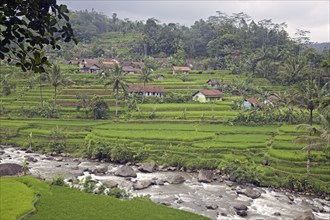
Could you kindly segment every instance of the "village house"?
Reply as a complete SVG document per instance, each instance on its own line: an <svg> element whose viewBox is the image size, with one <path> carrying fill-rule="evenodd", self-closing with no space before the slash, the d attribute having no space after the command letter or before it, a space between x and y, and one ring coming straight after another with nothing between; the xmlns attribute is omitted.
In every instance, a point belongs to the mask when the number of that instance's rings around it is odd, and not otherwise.
<svg viewBox="0 0 330 220"><path fill-rule="evenodd" d="M127 74L139 74L143 72L141 71L145 68L145 64L142 62L127 61L122 63L122 71Z"/></svg>
<svg viewBox="0 0 330 220"><path fill-rule="evenodd" d="M196 101L203 103L207 103L207 102L211 103L214 102L221 101L224 95L223 93L218 90L202 90L193 94L193 100Z"/></svg>
<svg viewBox="0 0 330 220"><path fill-rule="evenodd" d="M250 109L255 108L260 106L260 102L255 98L246 98L243 100L242 107L246 109Z"/></svg>
<svg viewBox="0 0 330 220"><path fill-rule="evenodd" d="M192 69L188 66L173 66L173 74L189 74L189 73L191 70Z"/></svg>
<svg viewBox="0 0 330 220"><path fill-rule="evenodd" d="M100 60L97 58L92 58L94 59L90 59L74 60L64 61L64 64L69 65L74 65L78 66L79 70L79 72L86 73L98 73L100 72L102 68L107 68L112 69L115 64L119 64L117 60L111 59Z"/></svg>
<svg viewBox="0 0 330 220"><path fill-rule="evenodd" d="M227 82L223 80L209 79L206 83L207 85L213 87L211 88L217 89L221 88L222 89L228 86L228 83Z"/></svg>
<svg viewBox="0 0 330 220"><path fill-rule="evenodd" d="M81 65L80 72L87 73L98 73L101 69L101 65L97 59L85 59L85 61L84 59L82 63L81 61Z"/></svg>
<svg viewBox="0 0 330 220"><path fill-rule="evenodd" d="M165 96L164 89L165 88L161 86L145 85L130 85L129 84L128 93L130 96L134 94L135 94L138 96L153 97L157 97L161 98Z"/></svg>
<svg viewBox="0 0 330 220"><path fill-rule="evenodd" d="M275 107L275 106L278 102L279 98L280 98L278 93L271 93L263 103L266 105L273 107Z"/></svg>

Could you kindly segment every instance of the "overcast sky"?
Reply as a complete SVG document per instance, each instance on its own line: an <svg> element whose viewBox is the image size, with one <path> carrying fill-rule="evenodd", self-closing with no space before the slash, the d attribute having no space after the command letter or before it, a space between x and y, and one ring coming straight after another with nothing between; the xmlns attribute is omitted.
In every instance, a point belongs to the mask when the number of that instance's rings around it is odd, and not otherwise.
<svg viewBox="0 0 330 220"><path fill-rule="evenodd" d="M124 0L106 0L102 1L94 0L58 0L58 3L68 5L69 10L91 10L93 7L95 11L100 12L110 17L115 12L120 19L128 18L133 21L137 20L141 20L145 21L149 18L153 17L159 20L163 23L173 22L188 26L192 25L197 20L202 19L206 20L209 16L216 15L216 11L224 12L229 15L236 13L243 12L250 16L253 20L258 21L265 19L271 19L275 23L279 23L286 22L288 26L287 30L292 38L297 29L310 31L309 37L312 42L330 42L330 0L305 0L301 1L297 0L288 0L284 1L276 0L250 1L246 0L236 1L224 1L220 0L208 1L187 1L189 0L177 1L172 0L166 1L160 1L154 0L144 1L134 0L130 1Z"/></svg>

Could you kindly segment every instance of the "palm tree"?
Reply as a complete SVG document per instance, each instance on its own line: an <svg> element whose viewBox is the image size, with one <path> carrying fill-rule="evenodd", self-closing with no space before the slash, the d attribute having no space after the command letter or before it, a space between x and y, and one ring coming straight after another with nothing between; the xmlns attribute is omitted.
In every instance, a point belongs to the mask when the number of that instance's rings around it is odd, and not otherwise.
<svg viewBox="0 0 330 220"><path fill-rule="evenodd" d="M314 110L318 109L323 98L327 96L329 96L329 92L327 88L328 85L326 83L322 88L318 87L315 81L316 80L309 80L309 82L298 85L295 102L301 107L307 108L309 112L309 123L311 127L313 124L313 114Z"/></svg>
<svg viewBox="0 0 330 220"><path fill-rule="evenodd" d="M116 64L115 64L114 68L111 71L109 75L110 80L104 85L107 87L112 87L115 94L116 100L116 117L118 113L118 104L119 90L123 90L123 92L126 92L127 90L127 83L124 78L124 74L125 75L122 71L122 68Z"/></svg>
<svg viewBox="0 0 330 220"><path fill-rule="evenodd" d="M141 76L140 75L139 80L143 82L144 86L146 86L146 84L153 81L153 78L151 78L151 72L146 68L145 67L142 71Z"/></svg>
<svg viewBox="0 0 330 220"><path fill-rule="evenodd" d="M296 58L289 58L281 67L279 72L282 77L282 78L287 85L291 85L302 80L306 77L307 73L307 64L305 60L300 60Z"/></svg>
<svg viewBox="0 0 330 220"><path fill-rule="evenodd" d="M325 112L326 113L323 113L319 112L320 120L320 127L316 127L309 124L302 124L297 126L297 129L307 131L306 133L299 136L295 139L296 144L297 143L301 143L306 144L308 145L301 149L307 151L307 161L306 165L307 171L307 175L311 174L310 173L311 163L311 150L315 150L325 148L329 151L330 143L330 114ZM329 111L329 108L326 110Z"/></svg>
<svg viewBox="0 0 330 220"><path fill-rule="evenodd" d="M44 106L43 99L42 83L42 81L45 81L49 80L49 77L47 73L46 72L42 72L35 78L38 78L39 82L39 86L40 100L42 108Z"/></svg>
<svg viewBox="0 0 330 220"><path fill-rule="evenodd" d="M61 85L64 81L64 76L63 76L59 65L55 64L54 63L52 70L52 72L50 74L50 79L51 83L54 88L54 104L56 104L57 91L57 87Z"/></svg>

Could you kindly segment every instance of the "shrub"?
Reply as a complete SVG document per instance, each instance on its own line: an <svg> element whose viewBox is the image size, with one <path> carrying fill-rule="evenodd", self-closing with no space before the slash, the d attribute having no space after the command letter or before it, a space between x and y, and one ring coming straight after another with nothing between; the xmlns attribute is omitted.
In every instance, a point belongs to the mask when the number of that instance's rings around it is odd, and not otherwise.
<svg viewBox="0 0 330 220"><path fill-rule="evenodd" d="M31 107L27 109L22 109L22 114L23 114L30 118L33 117L53 118L58 118L59 116L59 111L58 107L54 105L47 102L43 102L43 103L36 107Z"/></svg>
<svg viewBox="0 0 330 220"><path fill-rule="evenodd" d="M264 174L260 172L255 165L249 166L247 166L239 161L235 161L227 164L223 166L220 165L220 169L225 173L229 175L231 180L237 182L241 184L247 183L251 183L256 185L260 185L261 179L263 175Z"/></svg>
<svg viewBox="0 0 330 220"><path fill-rule="evenodd" d="M285 184L286 187L292 190L301 192L302 191L309 191L313 190L314 186L310 179L309 180L307 176L302 177L290 175L290 176L287 177Z"/></svg>
<svg viewBox="0 0 330 220"><path fill-rule="evenodd" d="M65 185L64 178L60 173L57 173L52 179L51 185L63 186Z"/></svg>
<svg viewBox="0 0 330 220"><path fill-rule="evenodd" d="M89 110L92 114L94 119L103 119L107 118L108 105L107 103L103 98L98 96L94 96L91 100L91 101L90 105Z"/></svg>
<svg viewBox="0 0 330 220"><path fill-rule="evenodd" d="M121 145L117 144L114 148L111 149L111 160L115 162L121 163L125 163L131 161L133 161L135 155L134 154L127 146L123 145Z"/></svg>
<svg viewBox="0 0 330 220"><path fill-rule="evenodd" d="M111 188L108 193L108 195L113 197L118 198L125 199L129 197L129 194L123 189L121 189L117 187L113 188Z"/></svg>
<svg viewBox="0 0 330 220"><path fill-rule="evenodd" d="M57 127L51 130L50 139L51 137L51 142L49 144L51 150L57 152L55 153L59 153L63 152L66 147L66 136L62 130L57 126Z"/></svg>

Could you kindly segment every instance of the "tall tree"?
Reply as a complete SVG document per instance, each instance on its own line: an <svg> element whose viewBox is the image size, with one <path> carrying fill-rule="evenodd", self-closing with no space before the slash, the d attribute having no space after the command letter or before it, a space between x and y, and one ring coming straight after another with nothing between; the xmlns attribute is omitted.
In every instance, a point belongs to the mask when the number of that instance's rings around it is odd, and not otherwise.
<svg viewBox="0 0 330 220"><path fill-rule="evenodd" d="M307 144L303 149L303 150L307 151L307 161L306 165L307 171L307 175L310 175L311 165L311 150L316 150L324 148L328 151L329 151L330 143L330 117L329 110L330 110L328 107L327 111L321 112L319 112L320 120L320 127L317 127L310 124L302 124L297 126L297 129L306 131L307 132L299 136L295 139L295 142L298 143Z"/></svg>
<svg viewBox="0 0 330 220"><path fill-rule="evenodd" d="M66 5L57 5L56 0L8 0L6 1L0 1L0 20L1 34L0 38L1 42L0 51L0 59L7 59L8 62L15 61L16 65L22 68L22 70L32 70L35 72L45 72L44 64L50 65L43 51L44 46L50 45L54 49L60 49L59 41L63 41L68 42L72 40L77 43L77 41L73 34L73 31L69 22L68 10Z"/></svg>
<svg viewBox="0 0 330 220"><path fill-rule="evenodd" d="M64 81L65 79L62 73L59 65L58 64L54 64L51 72L49 77L52 85L54 88L54 104L56 104L57 92L57 87L61 85Z"/></svg>
<svg viewBox="0 0 330 220"><path fill-rule="evenodd" d="M146 86L146 84L153 81L153 78L151 76L151 72L146 68L145 67L142 71L140 78L139 76L139 81L143 82L144 86Z"/></svg>
<svg viewBox="0 0 330 220"><path fill-rule="evenodd" d="M118 113L118 105L119 91L121 90L125 93L127 90L128 85L124 78L124 74L121 67L118 65L116 63L114 67L111 71L109 75L110 80L104 85L107 87L112 87L113 91L115 95L116 101L116 117Z"/></svg>

